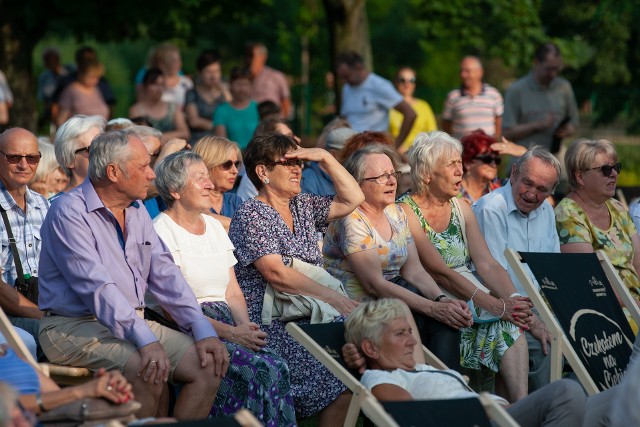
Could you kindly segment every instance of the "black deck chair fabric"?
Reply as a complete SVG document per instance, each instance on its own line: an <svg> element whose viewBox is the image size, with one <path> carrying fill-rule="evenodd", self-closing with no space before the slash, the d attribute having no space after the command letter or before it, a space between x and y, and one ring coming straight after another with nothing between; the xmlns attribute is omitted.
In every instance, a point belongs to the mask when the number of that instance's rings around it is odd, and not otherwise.
<svg viewBox="0 0 640 427"><path fill-rule="evenodd" d="M342 356L342 347L346 344L344 322L332 322L334 323L312 324L297 324L307 334L342 366L359 381L361 375L357 370L351 369L347 366Z"/></svg>
<svg viewBox="0 0 640 427"><path fill-rule="evenodd" d="M481 402L476 398L464 398L459 399L420 401L382 402L382 406L394 419L401 427L490 427L491 423L488 418Z"/></svg>

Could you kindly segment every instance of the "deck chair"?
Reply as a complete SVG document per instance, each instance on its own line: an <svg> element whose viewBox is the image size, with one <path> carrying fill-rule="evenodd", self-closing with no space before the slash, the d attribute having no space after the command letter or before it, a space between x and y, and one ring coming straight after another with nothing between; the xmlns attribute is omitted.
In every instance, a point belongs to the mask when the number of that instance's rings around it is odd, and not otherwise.
<svg viewBox="0 0 640 427"><path fill-rule="evenodd" d="M70 367L52 364L43 363L39 364L28 350L25 344L16 332L2 308L0 308L0 331L7 341L10 347L14 349L19 356L41 371L44 375L48 376L59 385L73 385L82 383L93 378L93 374L88 369L84 368Z"/></svg>
<svg viewBox="0 0 640 427"><path fill-rule="evenodd" d="M545 253L528 253L505 249L505 256L546 324L553 338L551 349L551 382L562 377L562 354L567 359L587 393L594 394L607 389L619 383L629 361L635 337L614 292L618 295L637 323L640 319L640 311L626 287L604 252L580 254ZM540 290L534 283L524 264L526 264L540 285Z"/></svg>
<svg viewBox="0 0 640 427"><path fill-rule="evenodd" d="M360 410L377 426L390 427L403 426L404 424L395 421L371 393L364 386L359 380L360 374L352 370L346 365L341 352L342 347L345 343L344 334L344 324L339 322L324 324L297 324L293 322L289 322L286 327L287 332L291 335L342 382L353 394L344 426L355 426ZM491 399L482 395L480 399L488 414L501 426L515 426L519 425L510 416ZM440 369L446 369L446 365L439 361L428 349L424 348L426 362ZM416 405L424 401L414 401Z"/></svg>
<svg viewBox="0 0 640 427"><path fill-rule="evenodd" d="M251 412L246 409L240 409L233 417L211 418L199 420L183 421L174 423L158 424L154 424L154 427L262 427L263 425Z"/></svg>

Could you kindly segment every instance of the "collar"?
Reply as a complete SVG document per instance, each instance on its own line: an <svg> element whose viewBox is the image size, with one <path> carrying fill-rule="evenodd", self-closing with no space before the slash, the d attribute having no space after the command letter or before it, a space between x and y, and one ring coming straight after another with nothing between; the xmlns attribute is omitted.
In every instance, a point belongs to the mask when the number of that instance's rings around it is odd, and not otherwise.
<svg viewBox="0 0 640 427"><path fill-rule="evenodd" d="M511 182L510 181L504 186L505 196L505 200L508 214L514 213L519 216L523 218L532 219L537 216L537 211L543 207L544 203L541 206L526 214L520 211L515 203L513 195Z"/></svg>
<svg viewBox="0 0 640 427"><path fill-rule="evenodd" d="M18 208L18 204L7 190L3 182L0 180L0 205L7 211L14 210L12 209ZM48 208L47 207L46 203L39 203L40 199L35 196L38 193L33 193L27 186L25 194L25 200L26 204L29 208L33 207L39 209L43 207L42 205L44 204L44 208ZM46 200L43 195L41 199Z"/></svg>
<svg viewBox="0 0 640 427"><path fill-rule="evenodd" d="M467 95L467 93L466 89L462 84L459 89L460 91L461 96L473 96L471 95ZM484 95L486 88L486 83L483 82L481 92L477 95L474 96Z"/></svg>
<svg viewBox="0 0 640 427"><path fill-rule="evenodd" d="M83 183L79 187L80 191L83 193L87 210L87 212L92 212L97 210L103 208L107 209L103 202L99 197L89 177L87 177ZM136 200L132 201L129 207L140 208L140 202Z"/></svg>

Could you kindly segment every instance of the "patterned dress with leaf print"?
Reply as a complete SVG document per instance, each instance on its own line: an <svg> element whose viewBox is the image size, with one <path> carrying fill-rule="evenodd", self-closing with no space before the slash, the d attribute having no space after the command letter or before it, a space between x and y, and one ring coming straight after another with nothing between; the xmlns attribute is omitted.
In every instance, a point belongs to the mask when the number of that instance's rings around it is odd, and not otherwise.
<svg viewBox="0 0 640 427"><path fill-rule="evenodd" d="M513 344L522 333L519 327L507 321L499 320L494 322L475 324L471 327L461 329L461 335L460 350L462 367L477 370L484 366L497 373L502 356ZM427 222L416 202L408 194L401 197L397 203L406 203L417 216L422 228L450 268L455 268L465 265L473 270L468 248L463 239L460 218L456 215L452 199L451 204L451 217L448 227L441 233L435 232Z"/></svg>

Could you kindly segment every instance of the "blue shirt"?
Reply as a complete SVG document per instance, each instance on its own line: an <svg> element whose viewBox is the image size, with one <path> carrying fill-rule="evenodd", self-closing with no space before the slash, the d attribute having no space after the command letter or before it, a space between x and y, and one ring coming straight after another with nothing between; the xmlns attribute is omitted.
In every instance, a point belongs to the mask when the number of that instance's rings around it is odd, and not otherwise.
<svg viewBox="0 0 640 427"><path fill-rule="evenodd" d="M210 208L210 211L215 214L221 215L227 217L232 218L238 208L239 208L243 201L240 198L236 193L229 192L225 192L223 195L223 202L221 212L216 212L214 208Z"/></svg>
<svg viewBox="0 0 640 427"><path fill-rule="evenodd" d="M0 379L11 386L22 395L40 394L40 383L35 368L30 365L18 357L14 350L9 347L6 347L5 355L0 355Z"/></svg>
<svg viewBox="0 0 640 427"><path fill-rule="evenodd" d="M336 191L332 179L326 172L322 170L317 162L308 162L302 173L302 178L301 188L302 192L320 195L335 195Z"/></svg>
<svg viewBox="0 0 640 427"><path fill-rule="evenodd" d="M492 256L506 269L519 294L528 295L504 256L504 252L506 248L527 252L547 252L556 253L560 252L559 240L556 229L554 211L550 204L545 200L541 206L526 215L520 212L515 203L513 196L511 182L505 186L497 189L485 195L471 206L475 214ZM530 276L534 281L533 274L529 271Z"/></svg>
<svg viewBox="0 0 640 427"><path fill-rule="evenodd" d="M218 335L202 312L191 289L175 264L168 250L156 233L149 215L140 201L133 202L125 211L125 236L115 218L102 202L88 177L81 185L56 200L42 226L43 245L40 262L39 295L40 308L60 315L74 318L93 315L117 338L128 340L139 348L158 340L145 321L136 315L135 308L144 307L144 294L148 291L171 316L185 333L193 336L196 341Z"/></svg>

